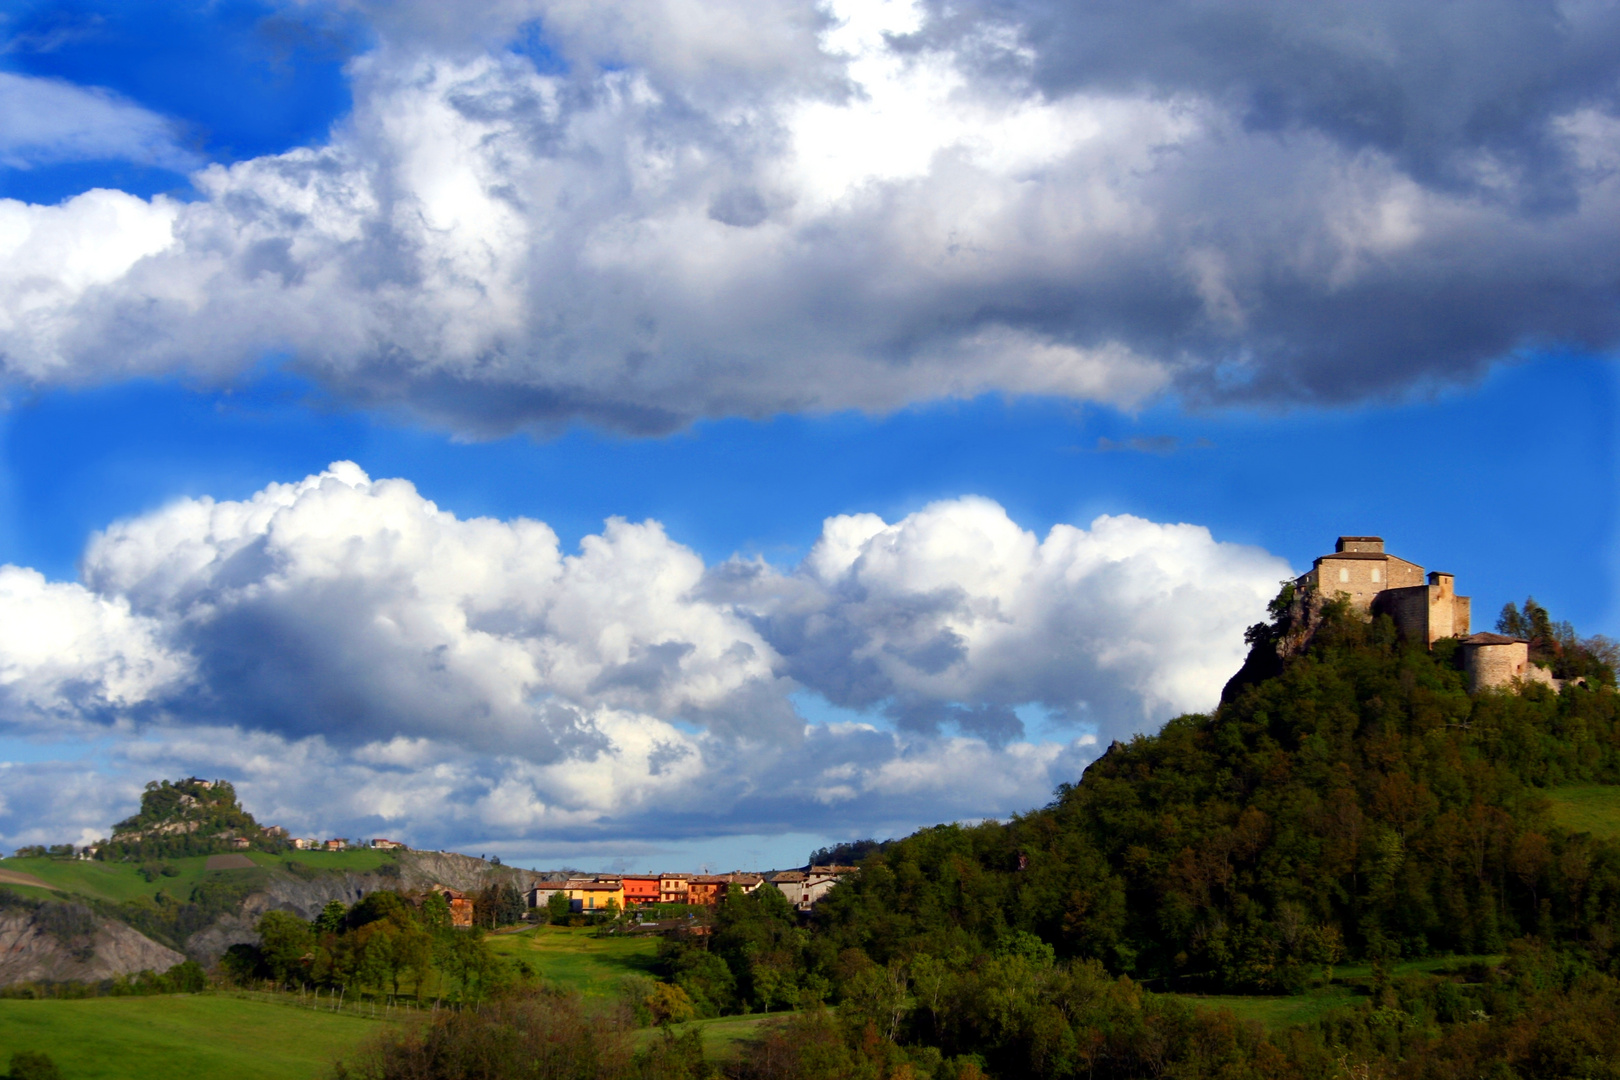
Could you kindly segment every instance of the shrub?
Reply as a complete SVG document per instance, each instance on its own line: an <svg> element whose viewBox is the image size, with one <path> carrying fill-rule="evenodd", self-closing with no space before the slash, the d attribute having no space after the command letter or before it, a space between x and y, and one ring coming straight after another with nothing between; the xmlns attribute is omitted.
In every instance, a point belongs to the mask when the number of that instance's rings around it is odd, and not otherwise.
<svg viewBox="0 0 1620 1080"><path fill-rule="evenodd" d="M50 1056L42 1052L21 1051L13 1054L11 1058L9 1076L11 1080L62 1080L62 1074Z"/></svg>
<svg viewBox="0 0 1620 1080"><path fill-rule="evenodd" d="M460 1080L465 1077L499 1080L509 1077L527 1080L609 1080L627 1075L632 1063L628 1026L622 1014L588 1016L577 997L544 991L529 996L498 998L478 1008L442 1014L432 1023L416 1029L383 1031L377 1035L350 1066L340 1062L333 1073L337 1080Z"/></svg>

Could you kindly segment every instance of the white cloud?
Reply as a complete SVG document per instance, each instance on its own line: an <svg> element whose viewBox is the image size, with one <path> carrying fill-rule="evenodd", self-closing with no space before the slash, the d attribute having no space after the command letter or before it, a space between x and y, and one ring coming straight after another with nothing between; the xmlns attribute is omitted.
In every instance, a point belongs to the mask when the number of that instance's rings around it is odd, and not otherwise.
<svg viewBox="0 0 1620 1080"><path fill-rule="evenodd" d="M733 565L734 597L753 611L794 678L846 708L885 708L904 729L932 732L947 722L995 741L1023 735L1015 707L1036 702L1057 715L1119 731L1155 723L1179 712L1210 708L1223 682L1241 664L1244 646L1239 628L1252 623L1290 569L1284 562L1256 549L1216 543L1202 526L1159 524L1128 516L1097 518L1088 529L1058 524L1042 539L1016 526L997 503L977 497L934 504L890 526L871 514L833 518L799 572L787 576L761 565Z"/></svg>
<svg viewBox="0 0 1620 1080"><path fill-rule="evenodd" d="M49 583L36 571L8 565L0 567L0 694L6 720L35 732L86 720L103 722L140 711L146 704L178 690L190 674L187 658L168 649L161 641L161 628L154 620L133 614L125 598L98 596L76 583Z"/></svg>
<svg viewBox="0 0 1620 1080"><path fill-rule="evenodd" d="M1056 783L1074 778L1102 737L1143 729L1179 710L1210 707L1241 658L1243 627L1256 620L1286 565L1258 550L1215 542L1204 528L1112 516L1034 536L988 499L966 498L935 504L892 524L870 514L834 517L798 568L735 559L709 567L655 523L614 520L566 554L549 526L530 520L457 519L401 480L373 480L350 462L294 483L274 484L239 502L194 497L113 525L90 540L79 583L49 583L31 569L0 568L0 737L111 738L110 767L125 785L188 771L237 778L268 818L298 829L392 830L431 846L505 837L701 836L813 827L834 831L1006 813L1041 800ZM806 724L792 699L808 690L873 721ZM1013 710L1028 705L1081 724L1064 737L1027 738ZM0 836L30 834L16 803L0 812Z"/></svg>
<svg viewBox="0 0 1620 1080"><path fill-rule="evenodd" d="M1162 12L1181 65L1167 63L1138 19L997 5L729 3L520 3L358 5L382 35L377 50L350 63L355 107L326 144L198 172L199 202L156 202L108 227L104 197L62 207L62 233L108 237L90 278L59 262L51 244L17 245L0 299L0 361L14 379L69 382L180 370L226 379L252 369L266 350L286 350L299 368L355 402L401 406L465 432L486 433L579 419L640 432L668 430L702 416L896 407L991 392L1054 395L1132 406L1165 391L1201 399L1349 400L1433 378L1464 377L1531 340L1560 339L1606 349L1620 337L1613 282L1620 278L1620 174L1600 164L1617 156L1613 59L1592 43L1620 35L1607 17L1582 8L1555 25L1524 9L1501 14L1517 31L1450 27L1446 11L1415 17L1404 5L1333 6L1318 18L1287 4ZM1462 31L1490 35L1445 89L1416 79L1433 61L1369 47L1415 18L1439 50ZM503 46L533 25L569 67L558 74ZM1217 48L1222 27L1255 44L1247 63Z"/></svg>
<svg viewBox="0 0 1620 1080"><path fill-rule="evenodd" d="M105 89L81 87L58 79L35 77L0 71L0 167L21 168L75 161L118 160L186 172L203 163L199 155L180 146L174 123Z"/></svg>

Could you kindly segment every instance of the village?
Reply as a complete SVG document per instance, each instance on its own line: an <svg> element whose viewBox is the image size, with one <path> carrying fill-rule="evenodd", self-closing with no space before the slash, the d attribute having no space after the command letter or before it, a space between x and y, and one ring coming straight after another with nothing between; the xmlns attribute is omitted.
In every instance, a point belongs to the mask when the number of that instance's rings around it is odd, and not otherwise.
<svg viewBox="0 0 1620 1080"><path fill-rule="evenodd" d="M777 888L792 907L800 913L809 913L820 899L846 875L854 873L857 867L840 865L813 865L806 869L757 873L696 874L666 873L591 875L565 877L533 886L524 893L528 910L555 909L566 900L568 913L589 915L626 912L662 904L714 908L734 889L746 896L765 886ZM443 894L449 903L452 926L472 927L474 919L474 899L464 892L437 884L431 891Z"/></svg>
<svg viewBox="0 0 1620 1080"><path fill-rule="evenodd" d="M803 869L754 873L736 872L720 874L663 873L570 875L551 871L551 879L527 889L524 895L528 910L551 908L555 897L565 898L570 913L590 915L609 912L626 912L655 905L684 905L713 908L735 887L745 896L766 885L779 889L795 910L806 914L844 876L854 873L859 868L847 865L812 865ZM294 850L321 851L373 850L406 852L412 850L402 842L385 838L354 842L346 838L292 838L288 842ZM454 926L471 927L474 920L474 900L468 893L438 884L431 891L443 894L448 901ZM234 837L231 844L246 848L248 840ZM279 827L271 826L266 833L281 833Z"/></svg>

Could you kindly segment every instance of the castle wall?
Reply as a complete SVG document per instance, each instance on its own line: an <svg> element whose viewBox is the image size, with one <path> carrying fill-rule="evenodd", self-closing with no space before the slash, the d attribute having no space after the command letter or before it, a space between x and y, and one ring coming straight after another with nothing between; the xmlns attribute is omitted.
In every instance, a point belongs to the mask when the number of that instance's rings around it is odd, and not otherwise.
<svg viewBox="0 0 1620 1080"><path fill-rule="evenodd" d="M1390 589L1422 584L1423 572L1420 566L1392 556L1361 552L1346 552L1320 558L1311 572L1301 578L1301 583L1319 589L1325 597L1332 597L1342 592L1349 596L1353 605L1364 611L1370 610L1374 599L1379 593Z"/></svg>
<svg viewBox="0 0 1620 1080"><path fill-rule="evenodd" d="M1378 595L1372 609L1374 614L1389 614L1400 634L1405 640L1431 642L1431 588L1425 584L1399 588L1387 589Z"/></svg>
<svg viewBox="0 0 1620 1080"><path fill-rule="evenodd" d="M1524 677L1528 662L1528 644L1521 641L1499 644L1469 645L1465 647L1464 664L1471 692L1510 685L1514 679Z"/></svg>

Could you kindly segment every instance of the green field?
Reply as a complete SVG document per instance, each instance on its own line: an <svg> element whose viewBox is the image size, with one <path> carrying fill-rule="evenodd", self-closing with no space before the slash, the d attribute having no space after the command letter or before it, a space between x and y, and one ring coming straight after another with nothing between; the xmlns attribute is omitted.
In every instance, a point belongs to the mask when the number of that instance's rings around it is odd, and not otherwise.
<svg viewBox="0 0 1620 1080"><path fill-rule="evenodd" d="M1200 1008L1231 1011L1239 1020L1256 1022L1273 1030L1313 1021L1333 1009L1356 1004L1366 998L1351 988L1336 983L1304 994L1291 996L1204 995L1172 994L1168 996Z"/></svg>
<svg viewBox="0 0 1620 1080"><path fill-rule="evenodd" d="M764 1024L782 1021L792 1014L784 1012L767 1015L729 1016L693 1021L684 1025L677 1025L674 1030L678 1034L695 1027L699 1030L706 1056L713 1060L722 1060L732 1057L744 1042L758 1037ZM644 1046L662 1036L661 1029L645 1028L637 1032L639 1046Z"/></svg>
<svg viewBox="0 0 1620 1080"><path fill-rule="evenodd" d="M659 938L649 936L627 936L595 937L593 928L540 926L513 933L495 933L486 939L494 951L503 957L522 960L542 978L590 996L610 995L614 992L620 979L628 975L652 976Z"/></svg>
<svg viewBox="0 0 1620 1080"><path fill-rule="evenodd" d="M182 898L208 874L247 874L247 870L206 871L207 855L150 861L169 864L181 872L175 877L158 876L149 883L139 875L141 863L39 858L0 858L0 869L32 875L58 890L113 902L155 897L160 890ZM396 856L384 851L360 850L344 852L297 852L282 856L258 852L244 852L259 868L286 869L293 862L312 870L367 872L393 861ZM52 894L44 890L21 885L6 885L23 894L42 898Z"/></svg>
<svg viewBox="0 0 1620 1080"><path fill-rule="evenodd" d="M223 996L208 994L78 1000L0 1000L0 1064L16 1051L43 1051L51 1056L69 1080L215 1080L313 1080L326 1074L335 1060L351 1053L381 1022Z"/></svg>
<svg viewBox="0 0 1620 1080"><path fill-rule="evenodd" d="M1334 981L1303 994L1290 996L1170 994L1166 995L1202 1008L1229 1010L1241 1020L1257 1022L1272 1030L1314 1021L1331 1010L1364 1002L1372 980L1372 966L1367 964L1336 966ZM1474 964L1497 965L1505 958L1499 955L1429 957L1396 963L1389 969L1392 977L1457 973Z"/></svg>
<svg viewBox="0 0 1620 1080"><path fill-rule="evenodd" d="M1550 789L1543 793L1550 803L1552 815L1557 823L1575 832L1586 832L1603 839L1620 840L1620 785L1574 785Z"/></svg>

